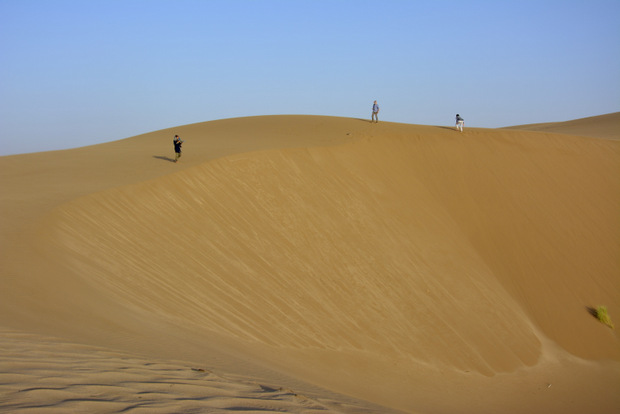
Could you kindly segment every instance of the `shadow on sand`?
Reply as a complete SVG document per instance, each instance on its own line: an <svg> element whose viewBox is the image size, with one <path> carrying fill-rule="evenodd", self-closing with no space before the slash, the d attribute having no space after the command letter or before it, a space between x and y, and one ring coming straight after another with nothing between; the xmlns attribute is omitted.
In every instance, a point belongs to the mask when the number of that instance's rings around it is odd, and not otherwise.
<svg viewBox="0 0 620 414"><path fill-rule="evenodd" d="M587 312L591 314L594 318L598 319L598 313L596 309L592 307L588 306L586 308Z"/></svg>
<svg viewBox="0 0 620 414"><path fill-rule="evenodd" d="M166 161L173 162L174 164L175 160L172 158L171 158L164 156L153 156L153 158L154 158Z"/></svg>

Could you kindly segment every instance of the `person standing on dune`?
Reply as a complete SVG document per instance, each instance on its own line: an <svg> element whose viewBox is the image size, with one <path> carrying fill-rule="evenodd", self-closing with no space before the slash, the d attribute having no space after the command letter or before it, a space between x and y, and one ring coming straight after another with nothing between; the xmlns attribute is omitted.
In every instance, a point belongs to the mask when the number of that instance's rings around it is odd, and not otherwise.
<svg viewBox="0 0 620 414"><path fill-rule="evenodd" d="M176 163L181 156L181 151L182 143L185 141L182 141L178 135L175 135L173 142L174 146L175 156L174 162Z"/></svg>
<svg viewBox="0 0 620 414"><path fill-rule="evenodd" d="M375 123L378 123L378 116L379 110L380 110L376 100L375 99L373 106L372 105L372 109L371 124L374 120Z"/></svg>
<svg viewBox="0 0 620 414"><path fill-rule="evenodd" d="M459 130L461 131L459 132L463 132L464 120L459 114L456 114L456 129Z"/></svg>

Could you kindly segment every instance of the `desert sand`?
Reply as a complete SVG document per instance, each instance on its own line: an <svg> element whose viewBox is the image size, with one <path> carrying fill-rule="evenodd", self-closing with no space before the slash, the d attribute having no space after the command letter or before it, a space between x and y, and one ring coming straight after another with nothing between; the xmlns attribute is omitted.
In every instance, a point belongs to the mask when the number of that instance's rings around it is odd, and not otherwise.
<svg viewBox="0 0 620 414"><path fill-rule="evenodd" d="M619 130L620 126L620 113L617 112L604 115L577 119L561 122L555 122L531 124L507 127L506 129L514 129L565 134L599 138L614 139L620 139L620 135Z"/></svg>
<svg viewBox="0 0 620 414"><path fill-rule="evenodd" d="M620 319L620 120L618 114L580 120L571 135L570 123L534 131L528 126L505 129L449 128L319 116L265 116L222 120L173 128L100 145L61 151L0 157L0 412L140 412L447 413L616 412L620 411L620 343L617 330L600 323L588 309L604 304L617 324ZM173 163L172 139L175 133L185 140L181 161Z"/></svg>

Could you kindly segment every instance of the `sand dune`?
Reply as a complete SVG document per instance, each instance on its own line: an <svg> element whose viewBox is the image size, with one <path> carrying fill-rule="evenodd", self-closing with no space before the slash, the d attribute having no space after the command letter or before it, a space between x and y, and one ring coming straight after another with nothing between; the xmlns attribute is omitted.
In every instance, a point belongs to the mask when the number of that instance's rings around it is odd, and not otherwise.
<svg viewBox="0 0 620 414"><path fill-rule="evenodd" d="M248 412L368 412L367 406L357 406L352 401L335 401L322 397L303 395L290 390L257 383L252 379L218 373L202 368L189 365L182 361L160 361L94 347L64 343L54 339L36 335L4 330L0 355L4 363L0 378L3 390L2 405L7 410L22 412L50 413L83 412L135 412L156 413L237 411Z"/></svg>
<svg viewBox="0 0 620 414"><path fill-rule="evenodd" d="M505 128L508 129L516 129L552 133L556 133L610 139L620 139L620 112L603 115L584 118L562 122L542 123L516 126Z"/></svg>
<svg viewBox="0 0 620 414"><path fill-rule="evenodd" d="M613 317L620 314L620 146L618 141L514 130L467 129L462 135L450 128L384 123L374 125L362 120L324 117L286 116L233 119L175 128L102 145L71 150L0 158L2 253L1 325L7 329L4 341L10 376L2 383L10 398L0 401L0 406L26 410L32 402L16 388L37 389L44 376L24 377L22 361L33 357L14 351L14 331L50 335L78 348L72 355L95 376L105 371L104 393L108 412L138 405L138 389L124 382L117 353L133 355L138 383L152 383L170 366L163 379L185 384L188 390L150 399L162 411L233 410L239 398L250 403L242 409L300 412L498 412L614 412L620 409L620 349L617 333L598 322L586 309L604 303ZM180 164L171 163L171 138L176 132L186 140ZM46 391L39 399L51 409L76 398ZM222 395L202 381L213 371L224 373L218 382ZM59 349L44 340L29 337L24 348ZM83 346L101 346L105 361L89 358ZM69 372L64 378L78 388L81 382ZM147 360L158 360L151 371L140 364ZM51 356L40 361L44 366L57 358ZM303 404L292 393L308 398Z"/></svg>

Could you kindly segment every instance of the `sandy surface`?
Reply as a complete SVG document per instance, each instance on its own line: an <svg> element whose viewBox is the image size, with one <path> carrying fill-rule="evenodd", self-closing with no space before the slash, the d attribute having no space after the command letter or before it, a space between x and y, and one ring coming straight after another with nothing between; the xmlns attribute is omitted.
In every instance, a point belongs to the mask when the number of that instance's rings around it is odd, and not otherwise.
<svg viewBox="0 0 620 414"><path fill-rule="evenodd" d="M292 412L296 413L355 412L372 412L368 403L357 402L350 398L336 396L337 400L328 399L333 393L322 390L319 395L301 394L292 390L257 382L256 378L215 372L183 361L167 360L163 361L91 346L71 344L43 336L3 330L0 354L3 365L0 375L0 404L3 410L10 411L40 413L97 412L129 412L160 413L237 411L244 412Z"/></svg>
<svg viewBox="0 0 620 414"><path fill-rule="evenodd" d="M617 112L599 116L584 118L561 122L556 122L532 124L508 127L507 129L514 129L574 135L610 139L620 139L620 112Z"/></svg>
<svg viewBox="0 0 620 414"><path fill-rule="evenodd" d="M505 129L471 129L459 134L453 128L370 122L355 119L303 116L275 116L232 119L179 127L92 147L0 158L0 327L0 411L47 412L198 412L241 411L427 413L617 412L620 408L620 344L617 332L596 321L587 308L606 305L613 320L620 319L620 141L589 137L620 131L618 117L606 116L579 121L578 135ZM186 141L180 163L173 163L172 138L177 133Z"/></svg>

